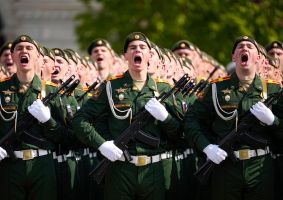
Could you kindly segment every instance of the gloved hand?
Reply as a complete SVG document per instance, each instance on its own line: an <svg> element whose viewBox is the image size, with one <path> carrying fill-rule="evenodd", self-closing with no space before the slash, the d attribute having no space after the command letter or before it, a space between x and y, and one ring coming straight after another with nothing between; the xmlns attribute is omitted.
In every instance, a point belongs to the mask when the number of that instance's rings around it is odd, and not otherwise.
<svg viewBox="0 0 283 200"><path fill-rule="evenodd" d="M8 157L6 150L1 147L0 148L0 161L7 157Z"/></svg>
<svg viewBox="0 0 283 200"><path fill-rule="evenodd" d="M152 98L146 103L145 108L154 118L161 121L165 121L168 116L168 113L165 107L155 98Z"/></svg>
<svg viewBox="0 0 283 200"><path fill-rule="evenodd" d="M101 145L100 145L98 149L101 153L101 154L111 161L113 162L117 160L122 157L123 153L121 149L116 146L113 141L112 139L111 141L107 141L105 142Z"/></svg>
<svg viewBox="0 0 283 200"><path fill-rule="evenodd" d="M51 117L50 109L46 106L43 103L40 99L36 99L38 100L34 101L32 105L28 107L28 109L29 113L35 117L39 122L44 123L48 121Z"/></svg>
<svg viewBox="0 0 283 200"><path fill-rule="evenodd" d="M222 149L217 146L219 145L209 144L208 146L203 149L203 151L206 155L208 159L209 159L216 164L218 164L224 160L226 159L227 155L227 153Z"/></svg>
<svg viewBox="0 0 283 200"><path fill-rule="evenodd" d="M275 117L271 110L267 107L262 102L258 102L250 108L250 112L259 120L263 123L268 125L272 125L274 121Z"/></svg>

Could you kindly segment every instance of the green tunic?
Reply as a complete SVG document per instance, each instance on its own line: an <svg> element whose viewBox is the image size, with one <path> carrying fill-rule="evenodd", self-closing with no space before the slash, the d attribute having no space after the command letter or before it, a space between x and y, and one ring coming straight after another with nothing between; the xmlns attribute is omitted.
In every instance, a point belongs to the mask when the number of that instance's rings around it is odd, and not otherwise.
<svg viewBox="0 0 283 200"><path fill-rule="evenodd" d="M145 199L164 199L165 191L164 168L162 162L158 162L143 166L136 166L132 163L116 161L105 175L104 199L134 199L138 198ZM98 148L101 144L107 140L113 140L118 136L130 125L131 121L130 116L125 119L118 119L111 110L108 98L106 92L105 83L98 89L96 94L84 104L82 108L77 112L73 121L73 126L77 136L84 143L93 148ZM125 115L125 111L130 108L132 109L132 116L134 116L142 110L143 110L145 105L150 99L171 89L168 84L158 83L148 76L145 85L140 92L133 84L133 81L128 71L123 76L110 80L112 96L111 101L113 100L114 107L117 108L116 115ZM168 148L168 144L170 140L177 136L181 125L177 119L177 113L175 109L172 105L173 99L169 98L165 103L165 107L170 114L164 122L157 121L153 118L141 129L152 136L160 138L162 144L158 147L154 148L144 143L136 141L131 141L128 145L128 149L131 155L145 155L149 156L159 154L165 152ZM94 124L101 116L103 120L98 120L99 124Z"/></svg>
<svg viewBox="0 0 283 200"><path fill-rule="evenodd" d="M232 200L241 199L272 199L273 192L272 171L272 162L270 154L253 157L246 160L240 160L234 163L229 158L217 165L211 176L211 180L210 184L211 190L211 196L213 200L228 199ZM223 120L216 111L212 98L212 83L207 92L202 99L197 99L193 106L188 109L184 119L184 130L187 140L192 141L195 147L201 151L209 144L217 144L223 137L236 128L236 118L228 120ZM250 87L245 91L239 87L239 80L235 72L231 77L221 78L215 82L217 90L217 98L219 102L218 111L226 118L232 114L226 114L222 111L231 112L237 108L239 119L251 108L251 106L262 100L266 91L268 96L273 93L278 92L279 88L278 84L265 83L256 75ZM248 131L252 133L256 133L270 141L272 135L272 131L279 125L279 121L276 116L273 126L266 126L257 121ZM256 149L253 147L243 141L239 140L232 148L234 151L242 149Z"/></svg>
<svg viewBox="0 0 283 200"><path fill-rule="evenodd" d="M9 200L16 199L55 199L57 198L56 191L56 181L55 170L51 150L49 155L39 156L29 160L6 158L0 162L0 185L3 187L0 187L1 198ZM40 95L41 91L41 82L37 76L35 75L28 90L24 93L19 93L20 82L15 74L9 79L0 83L1 105L1 113L7 118L11 117L11 114L5 114L3 110L4 109L11 112L17 110L19 116L20 116L27 111L27 107L31 105ZM36 142L33 140L26 140L18 139L12 144L13 150L19 151L27 149L34 149L53 150L54 145L45 135L52 126L52 121L55 120L51 118L49 121L43 124L36 122L27 132L31 135L39 139L44 142ZM10 129L14 127L14 120L7 122L1 116L0 123L0 137L3 137ZM49 139L54 139L51 134Z"/></svg>

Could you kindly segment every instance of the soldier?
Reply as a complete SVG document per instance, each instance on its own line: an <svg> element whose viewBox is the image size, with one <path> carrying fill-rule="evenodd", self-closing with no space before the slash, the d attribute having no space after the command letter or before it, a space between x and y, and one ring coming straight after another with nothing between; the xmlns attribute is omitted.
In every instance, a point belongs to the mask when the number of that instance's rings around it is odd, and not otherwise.
<svg viewBox="0 0 283 200"><path fill-rule="evenodd" d="M7 76L12 76L15 72L16 74L16 67L12 58L10 48L11 50L12 43L10 42L6 42L0 49L0 63L4 65L5 71L8 73Z"/></svg>
<svg viewBox="0 0 283 200"><path fill-rule="evenodd" d="M281 69L281 73L283 73L283 46L282 42L278 41L274 41L272 42L265 47L266 50L268 54L275 58L279 59L279 66L280 66L279 68Z"/></svg>
<svg viewBox="0 0 283 200"><path fill-rule="evenodd" d="M276 199L280 200L283 199L283 192L281 188L281 186L283 183L283 151L282 138L277 139L273 144L272 147L272 152L274 160L274 200ZM281 42L279 41L273 41L265 47L268 54L273 57L277 59L279 59L279 64L280 74L282 78L283 62L283 47ZM282 108L280 107L279 108L275 107L274 109L274 113L276 113L282 120ZM279 104L279 106L283 105L282 104L282 99Z"/></svg>
<svg viewBox="0 0 283 200"><path fill-rule="evenodd" d="M202 99L198 99L191 108L188 109L184 119L184 127L186 138L193 143L198 150L203 152L205 156L217 165L210 178L211 196L213 200L230 199L228 200L256 199L269 200L273 197L272 161L270 151L268 146L251 145L244 141L240 140L231 147L234 155L238 158L238 162L233 162L224 150L218 147L217 143L227 134L237 127L237 122L244 114L250 110L259 121L252 126L247 132L255 133L268 140L271 134L272 127L278 125L278 120L273 114L270 109L260 102L262 99L279 90L279 85L267 83L261 80L256 73L256 66L259 61L259 52L257 44L255 40L246 36L236 39L232 51L232 59L236 64L236 72L229 77L220 78L212 82L207 92Z"/></svg>
<svg viewBox="0 0 283 200"><path fill-rule="evenodd" d="M52 51L48 49L45 47L43 47L44 55L43 59L44 63L41 70L41 79L47 81L51 81L51 76L54 71L55 66L54 68L55 63L54 60L55 60L55 56Z"/></svg>
<svg viewBox="0 0 283 200"><path fill-rule="evenodd" d="M37 45L33 39L26 35L21 35L13 41L11 48L12 56L17 68L17 72L12 77L2 81L0 85L1 99L1 105L0 134L2 138L9 130L13 129L16 125L17 115L21 116L27 111L35 117L39 121L18 138L11 145L15 155L16 159L8 158L5 150L0 147L0 172L0 188L1 198L9 200L20 199L33 199L35 200L44 199L48 200L57 198L56 193L56 180L53 159L51 151L55 146L47 138L52 139L52 135L49 134L54 127L52 125L54 120L51 116L49 108L45 106L39 98L43 93L40 79L35 73L35 68L39 53ZM38 138L35 140L30 140L33 138Z"/></svg>
<svg viewBox="0 0 283 200"><path fill-rule="evenodd" d="M173 52L182 57L185 57L191 60L192 62L192 64L196 71L201 67L202 67L199 63L201 59L200 54L200 50L192 43L186 40L181 40L177 42L176 42L171 49Z"/></svg>
<svg viewBox="0 0 283 200"><path fill-rule="evenodd" d="M166 144L167 139L175 136L179 128L179 124L171 110L170 103L164 106L154 97L164 91L169 91L170 87L167 85L162 87L147 75L147 67L150 56L150 45L149 41L145 35L139 32L134 32L127 36L124 45L124 55L129 64L129 70L124 74L110 79L107 84L100 87L96 96L88 101L78 112L73 121L73 126L79 139L86 144L99 150L102 155L113 162L112 166L106 174L105 179L105 199L164 199L164 174L161 160L168 158L168 154L163 146L153 148L144 143L136 141L130 143L128 149L132 159L130 162L126 161L121 150L112 141L124 131L130 124L133 117L145 107L152 116L156 119L149 122L143 129L145 132L161 139L161 144ZM101 125L108 126L108 132L98 134L91 123L103 113L108 113L107 120ZM142 158L146 162L141 162Z"/></svg>
<svg viewBox="0 0 283 200"><path fill-rule="evenodd" d="M114 53L109 43L109 42L104 39L98 38L91 43L88 49L88 52L89 54L96 63L98 70L99 75L101 80L106 80L113 71L112 70L112 66L114 62Z"/></svg>

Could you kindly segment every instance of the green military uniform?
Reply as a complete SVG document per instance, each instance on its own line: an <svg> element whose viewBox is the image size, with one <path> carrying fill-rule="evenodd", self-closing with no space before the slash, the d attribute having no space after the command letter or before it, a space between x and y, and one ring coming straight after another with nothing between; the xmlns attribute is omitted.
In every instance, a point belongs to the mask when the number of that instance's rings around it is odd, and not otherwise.
<svg viewBox="0 0 283 200"><path fill-rule="evenodd" d="M239 80L235 72L231 77L221 78L211 84L207 92L202 99L197 100L191 108L187 112L184 119L184 127L186 138L194 143L197 149L201 151L210 144L217 143L227 134L231 131L236 128L236 118L234 114L236 109L240 119L249 110L251 106L265 98L270 94L278 91L280 85L265 83L256 75L252 83L247 91L243 88L239 86ZM211 176L210 186L212 199L222 200L247 199L272 199L272 161L268 147L261 147L261 150L254 150L259 148L250 146L243 141L239 141L232 148L240 160L235 163L228 157L225 161L217 165ZM265 138L269 139L271 127L265 126L257 122L251 129L246 131L254 132ZM277 126L279 122L276 117L273 126ZM220 104L217 107L217 98ZM203 129L204 125L209 128ZM212 94L215 97L213 102ZM215 86L216 90L211 89Z"/></svg>
<svg viewBox="0 0 283 200"><path fill-rule="evenodd" d="M80 84L79 84L74 91L74 97L77 99L83 95L84 95L85 91L86 93L87 87L84 87ZM78 101L79 107L80 107L89 99L91 95L90 94L86 94L82 99L79 103Z"/></svg>
<svg viewBox="0 0 283 200"><path fill-rule="evenodd" d="M44 124L36 123L26 132L33 137L22 136L12 144L12 148L16 155L17 159L6 158L0 162L0 188L1 198L9 200L20 199L44 199L48 200L57 198L56 189L56 179L53 158L51 152L54 148L54 144L46 138L53 139L53 134L49 135L49 132L53 126L54 119L51 119ZM20 116L27 111L27 107L33 103L41 94L41 82L37 76L35 75L29 87L26 92L20 92L21 85L16 75L0 83L1 105L1 112L4 116L0 118L0 137L3 137L8 131L14 127L15 120L7 121L3 118L9 118L13 115L5 113L5 111L13 112L17 110L17 115ZM40 141L31 139L34 137L40 139Z"/></svg>
<svg viewBox="0 0 283 200"><path fill-rule="evenodd" d="M51 110L53 118L55 119L57 124L60 128L56 128L52 130L52 134L57 135L56 144L56 156L54 156L57 176L58 188L58 199L75 199L79 198L86 199L87 193L85 191L86 185L79 173L78 167L78 163L81 157L80 153L77 153L73 150L80 147L80 143L77 139L72 130L71 123L73 116L77 109L78 105L74 97L70 95L71 96L67 96L59 96L55 100L51 106ZM47 82L46 87L47 93L54 91L59 86L53 83Z"/></svg>
<svg viewBox="0 0 283 200"><path fill-rule="evenodd" d="M118 116L125 115L125 111L131 109L131 115L134 116L142 109L148 100L164 91L169 91L170 86L160 88L160 85L148 76L144 87L140 91L133 85L133 81L129 73L128 71L122 76L110 81L111 85L108 92L112 93L110 100L103 84L97 94L84 105L77 113L73 121L73 126L79 139L84 143L91 147L97 148L104 142L106 138L115 139L124 130L130 125L131 117L129 116L122 119ZM138 166L132 163L120 161L115 161L112 165L106 175L105 180L105 199L133 199L137 198L146 199L164 199L164 176L163 167L161 162L149 163L148 165ZM137 156L142 155L151 156L165 153L166 149L164 148L169 138L172 138L176 135L179 128L179 123L172 116L174 112L167 102L166 107L170 114L164 122L160 122L155 120L150 121L143 129L146 133L161 139L161 145L157 148L153 148L141 142L131 142L128 149L131 155ZM108 127L109 133L98 134L92 123L103 113L107 113L109 118L100 124ZM113 101L112 109L108 104ZM110 110L115 108L115 113Z"/></svg>
<svg viewBox="0 0 283 200"><path fill-rule="evenodd" d="M274 199L277 200L283 199L283 191L281 187L283 184L283 151L282 138L278 137L274 142L271 148L272 151L274 164L273 163L274 169ZM268 44L265 48L268 54L273 48L283 50L283 43L279 41L272 41L272 42ZM273 109L274 114L280 118L282 119L282 110L281 106L282 104L282 100L281 98L279 102L275 107L275 109ZM280 62L277 64L282 65ZM278 59L278 56L275 57ZM282 73L281 76L282 78Z"/></svg>

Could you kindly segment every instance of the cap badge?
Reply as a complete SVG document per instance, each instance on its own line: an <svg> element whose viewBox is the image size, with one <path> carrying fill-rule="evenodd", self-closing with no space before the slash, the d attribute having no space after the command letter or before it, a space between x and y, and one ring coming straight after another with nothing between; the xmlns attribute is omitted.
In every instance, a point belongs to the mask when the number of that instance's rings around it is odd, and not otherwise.
<svg viewBox="0 0 283 200"><path fill-rule="evenodd" d="M273 43L273 47L278 47L278 44L277 43Z"/></svg>
<svg viewBox="0 0 283 200"><path fill-rule="evenodd" d="M186 44L185 46L185 43L181 43L180 46L181 48L185 48Z"/></svg>
<svg viewBox="0 0 283 200"><path fill-rule="evenodd" d="M54 53L57 54L59 54L59 50L57 49L55 49Z"/></svg>
<svg viewBox="0 0 283 200"><path fill-rule="evenodd" d="M26 36L21 36L21 38L19 38L23 41L26 41L27 40Z"/></svg>
<svg viewBox="0 0 283 200"><path fill-rule="evenodd" d="M8 48L11 48L12 44L10 42L8 45Z"/></svg>
<svg viewBox="0 0 283 200"><path fill-rule="evenodd" d="M98 40L97 43L97 45L102 45L102 41L100 40Z"/></svg>
<svg viewBox="0 0 283 200"><path fill-rule="evenodd" d="M243 39L248 39L248 36L243 36Z"/></svg>
<svg viewBox="0 0 283 200"><path fill-rule="evenodd" d="M140 39L140 36L139 35L135 35L134 37L136 40Z"/></svg>

